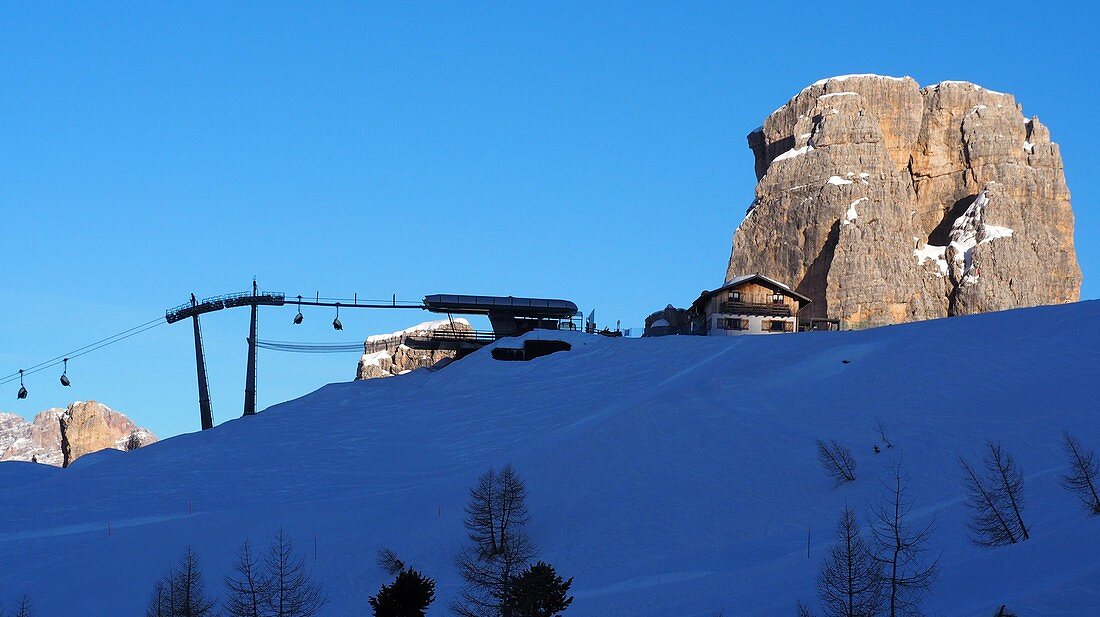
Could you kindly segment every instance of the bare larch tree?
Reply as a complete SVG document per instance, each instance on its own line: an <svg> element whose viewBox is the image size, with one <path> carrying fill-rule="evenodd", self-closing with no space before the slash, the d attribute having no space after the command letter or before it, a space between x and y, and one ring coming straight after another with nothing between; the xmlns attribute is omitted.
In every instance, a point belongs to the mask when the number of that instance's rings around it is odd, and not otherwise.
<svg viewBox="0 0 1100 617"><path fill-rule="evenodd" d="M815 617L815 614L800 600L798 600L796 606L796 617Z"/></svg>
<svg viewBox="0 0 1100 617"><path fill-rule="evenodd" d="M203 578L196 554L189 546L177 566L156 584L146 612L147 617L212 617L215 613L216 602L208 598L205 593Z"/></svg>
<svg viewBox="0 0 1100 617"><path fill-rule="evenodd" d="M20 600L15 613L11 613L11 617L32 617L33 614L32 605L28 596L23 596Z"/></svg>
<svg viewBox="0 0 1100 617"><path fill-rule="evenodd" d="M157 580L147 605L146 613L146 617L172 617L175 613L171 595L170 588L166 582L166 579Z"/></svg>
<svg viewBox="0 0 1100 617"><path fill-rule="evenodd" d="M270 592L267 597L267 614L271 617L311 617L319 612L327 601L318 585L312 581L311 576L301 558L294 554L292 543L285 531L281 529L277 532L265 561L266 575L270 585Z"/></svg>
<svg viewBox="0 0 1100 617"><path fill-rule="evenodd" d="M964 474L963 481L968 493L967 504L971 511L970 527L973 542L980 546L989 547L1013 544L1030 538L1021 513L1023 502L1023 476L1016 466L1012 457L997 443L989 441L987 445L989 452L983 457L981 470L976 468L960 457Z"/></svg>
<svg viewBox="0 0 1100 617"><path fill-rule="evenodd" d="M937 561L926 562L924 556L933 528L933 522L916 531L910 524L909 519L912 506L905 496L907 482L902 474L900 464L894 466L881 503L873 508L871 526L875 558L882 570L885 614L889 617L915 617L921 614L919 609L922 598L936 578L938 571Z"/></svg>
<svg viewBox="0 0 1100 617"><path fill-rule="evenodd" d="M513 579L534 558L535 551L524 529L529 519L526 503L526 486L509 464L499 474L491 470L482 475L470 493L470 500L465 508L466 518L465 523L471 543L456 558L456 565L464 581L464 587L459 597L452 605L452 610L461 617L512 617L513 611L509 603L510 589Z"/></svg>
<svg viewBox="0 0 1100 617"><path fill-rule="evenodd" d="M846 447L833 440L828 443L817 439L817 453L819 461L826 474L833 478L836 486L855 480L856 462L850 450Z"/></svg>
<svg viewBox="0 0 1100 617"><path fill-rule="evenodd" d="M223 604L227 617L264 617L272 589L271 579L264 573L258 558L252 550L250 543L246 540L240 548L234 565L235 575L224 577L224 584L227 592Z"/></svg>
<svg viewBox="0 0 1100 617"><path fill-rule="evenodd" d="M376 565L391 576L395 576L405 569L406 564L400 559L395 551L387 547L379 548L376 558Z"/></svg>
<svg viewBox="0 0 1100 617"><path fill-rule="evenodd" d="M883 581L882 568L863 539L855 515L849 507L844 508L836 533L836 540L821 567L818 580L818 588L824 614L829 617L871 617L880 614L883 604Z"/></svg>
<svg viewBox="0 0 1100 617"><path fill-rule="evenodd" d="M882 441L886 448L893 448L893 444L891 440L887 437L886 432L885 426L881 419L876 419L876 426L879 433Z"/></svg>
<svg viewBox="0 0 1100 617"><path fill-rule="evenodd" d="M1069 432L1064 432L1064 447L1071 464L1070 472L1061 478L1062 486L1076 495L1092 515L1100 515L1100 497L1097 490L1097 484L1100 477L1100 463L1097 459L1094 451L1088 450L1073 436Z"/></svg>

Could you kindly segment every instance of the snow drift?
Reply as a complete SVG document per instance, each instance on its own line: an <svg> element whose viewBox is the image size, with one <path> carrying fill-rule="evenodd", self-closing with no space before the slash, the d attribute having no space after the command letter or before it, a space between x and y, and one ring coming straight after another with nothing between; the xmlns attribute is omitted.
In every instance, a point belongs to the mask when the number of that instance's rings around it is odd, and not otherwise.
<svg viewBox="0 0 1100 617"><path fill-rule="evenodd" d="M460 583L451 561L465 540L463 505L479 473L510 461L529 484L532 537L544 559L575 580L572 616L631 616L792 615L797 598L815 606L815 576L843 505L850 504L863 521L893 463L903 456L918 525L936 519L931 554L940 554L941 573L924 606L933 615L992 615L1001 604L1021 615L1083 615L1100 606L1100 518L1090 518L1057 481L1068 466L1061 449L1061 430L1070 430L1091 448L1100 448L1099 381L1100 301L901 325L865 331L767 337L618 339L566 334L573 350L526 362L495 362L485 349L440 371L422 370L391 379L340 383L202 433L179 436L136 451L101 453L82 458L66 471L19 463L1 464L0 589L8 602L26 591L42 615L141 615L154 582L188 545L195 547L215 593L243 538L264 546L279 527L285 528L331 598L324 615L368 614L367 599L388 578L373 562L378 547L390 546L408 563L439 580L439 597L430 614L443 616ZM975 458L987 439L1000 440L1026 474L1026 516L1033 539L1010 547L983 550L969 543L957 455ZM815 440L835 439L852 449L859 462L857 481L835 488L815 460ZM895 447L875 456L876 419L883 422Z"/></svg>

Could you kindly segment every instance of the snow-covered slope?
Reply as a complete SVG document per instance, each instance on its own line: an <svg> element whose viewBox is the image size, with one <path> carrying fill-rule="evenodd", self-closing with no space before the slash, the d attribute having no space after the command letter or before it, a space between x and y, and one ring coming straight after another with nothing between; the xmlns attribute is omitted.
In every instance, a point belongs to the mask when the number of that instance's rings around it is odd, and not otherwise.
<svg viewBox="0 0 1100 617"><path fill-rule="evenodd" d="M847 332L767 337L620 339L572 335L573 350L525 362L498 362L483 350L440 371L419 371L393 379L340 383L204 433L179 436L131 453L105 452L83 458L64 472L23 464L1 464L0 591L30 594L42 615L140 615L154 581L189 543L197 550L210 582L221 581L242 538L264 544L280 525L290 533L332 598L325 615L367 614L366 599L387 578L374 564L375 549L386 545L439 581L439 599L430 614L443 615L459 584L451 560L466 536L461 521L468 488L485 469L511 462L529 484L532 535L544 558L575 579L573 616L711 616L724 607L727 615L791 615L797 598L813 603L816 572L845 502L864 516L891 464L903 455L920 523L936 517L933 553L941 553L942 574L925 603L929 615L992 615L1002 602L1021 615L1085 615L1100 605L1100 518L1089 518L1057 481L1067 465L1059 447L1062 428L1100 450L1100 329L1100 301ZM1025 472L1030 541L1008 548L981 549L968 543L956 456L974 457L987 439L1000 440ZM816 438L839 439L858 455L858 481L834 490L814 459ZM876 417L884 422L897 447L875 456Z"/></svg>

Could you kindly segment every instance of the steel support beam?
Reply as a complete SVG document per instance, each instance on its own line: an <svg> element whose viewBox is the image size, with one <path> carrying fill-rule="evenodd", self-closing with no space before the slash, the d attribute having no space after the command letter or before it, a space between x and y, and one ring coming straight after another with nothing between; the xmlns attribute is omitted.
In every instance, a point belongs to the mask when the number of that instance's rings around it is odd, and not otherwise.
<svg viewBox="0 0 1100 617"><path fill-rule="evenodd" d="M204 356L204 351L199 320L199 315L192 315L194 332L199 403L201 427L203 431L213 427L212 411L207 374ZM192 293L191 301L193 305L197 304L195 297Z"/></svg>
<svg viewBox="0 0 1100 617"><path fill-rule="evenodd" d="M251 315L248 346L243 416L255 415L256 411L257 351L257 330L258 306L254 303L251 307ZM253 280L253 295L257 294L257 285Z"/></svg>

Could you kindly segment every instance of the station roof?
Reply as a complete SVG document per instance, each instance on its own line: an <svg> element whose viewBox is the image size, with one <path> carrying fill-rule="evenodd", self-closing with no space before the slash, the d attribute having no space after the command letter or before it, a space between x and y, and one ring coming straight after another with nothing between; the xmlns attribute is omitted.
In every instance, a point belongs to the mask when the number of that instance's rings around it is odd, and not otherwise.
<svg viewBox="0 0 1100 617"><path fill-rule="evenodd" d="M520 317L559 319L567 319L574 316L579 312L576 304L567 300L553 299L467 295L435 294L424 297L424 308L431 312L440 313L474 314L505 313Z"/></svg>

